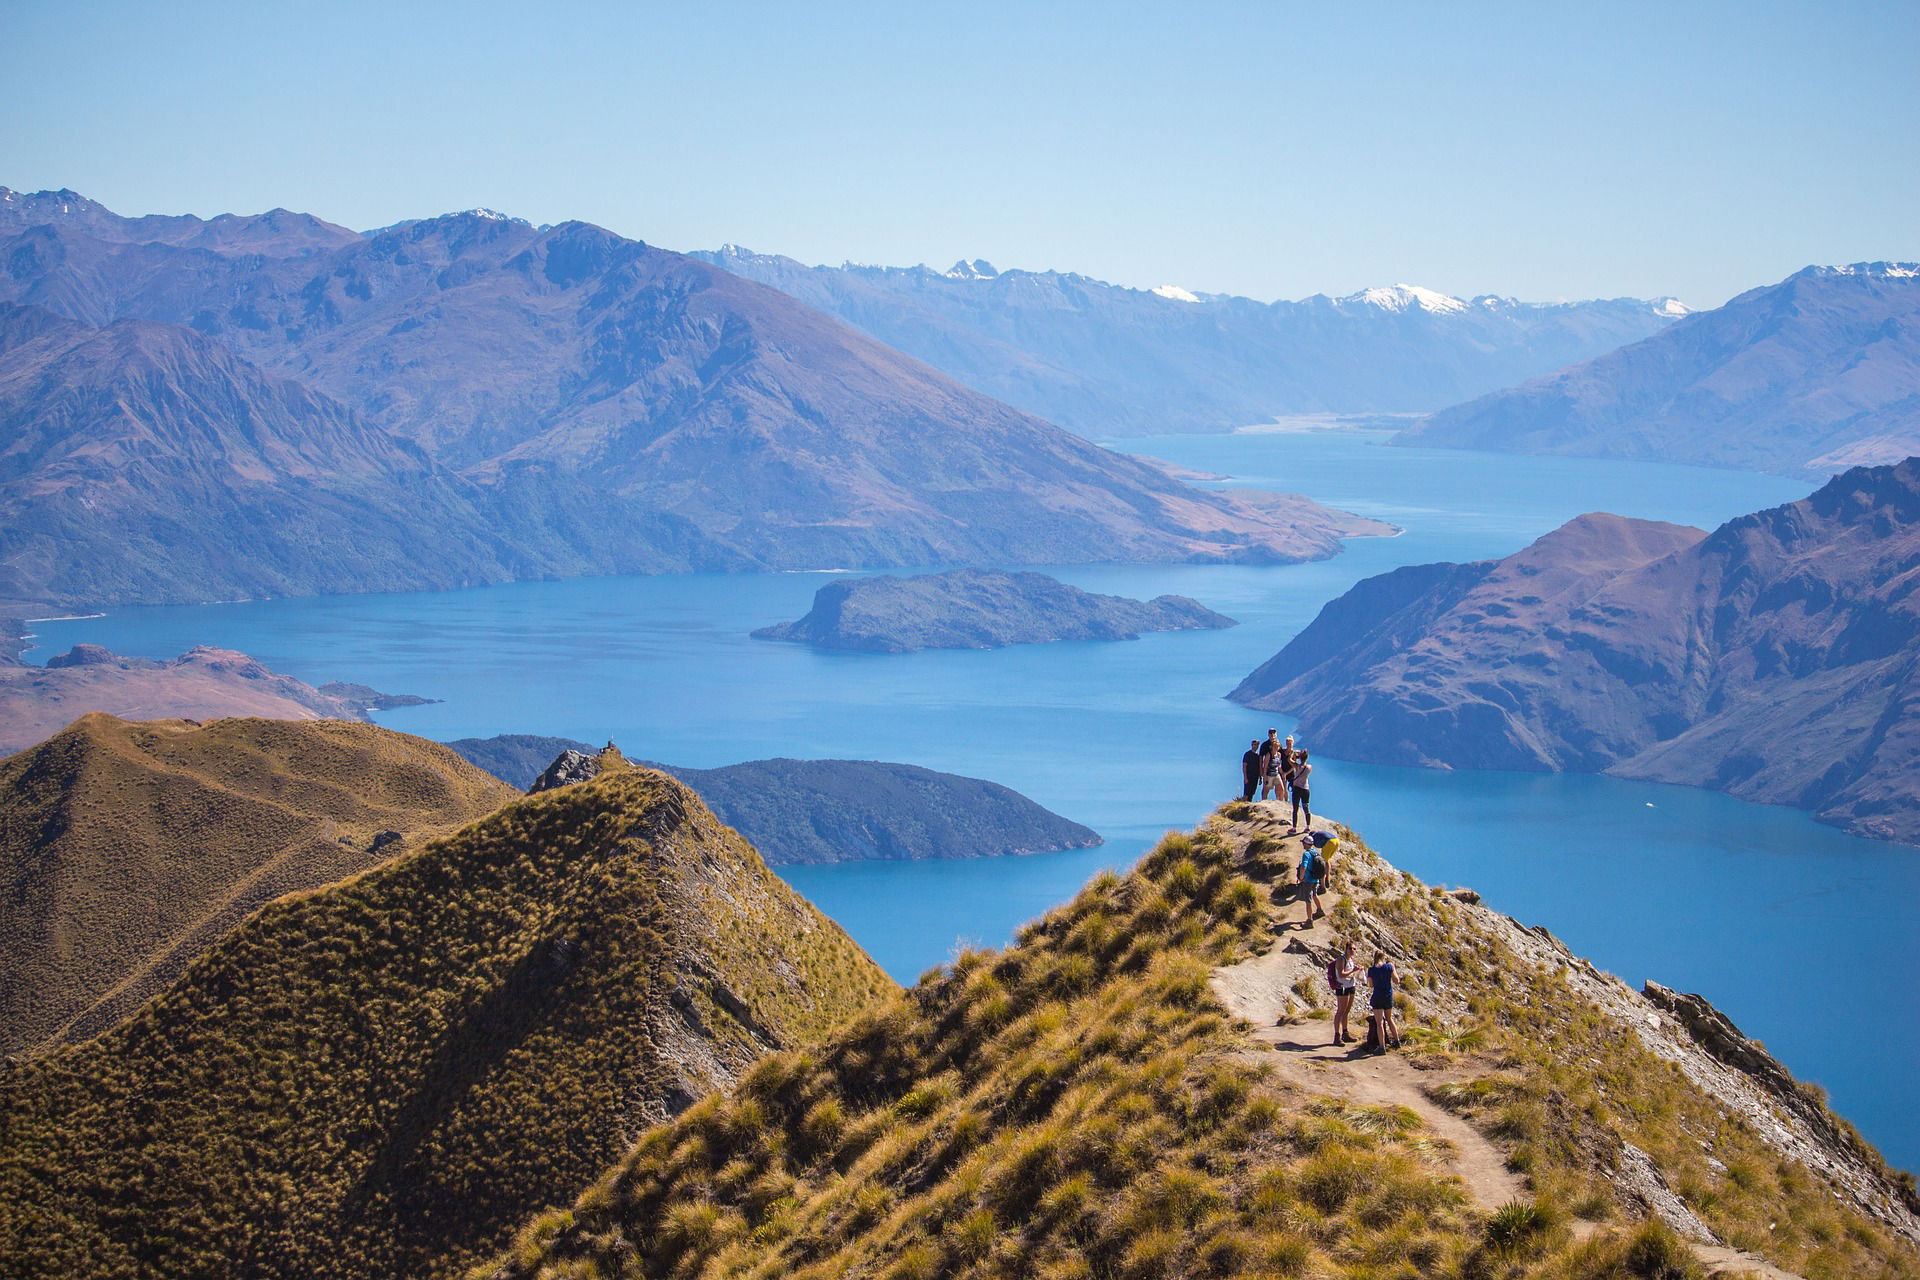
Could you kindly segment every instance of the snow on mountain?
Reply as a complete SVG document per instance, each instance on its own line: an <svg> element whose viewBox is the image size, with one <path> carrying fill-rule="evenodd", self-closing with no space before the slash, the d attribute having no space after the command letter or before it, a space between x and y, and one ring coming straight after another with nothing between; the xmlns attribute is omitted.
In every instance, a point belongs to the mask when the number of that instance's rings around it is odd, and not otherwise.
<svg viewBox="0 0 1920 1280"><path fill-rule="evenodd" d="M992 279L1000 274L990 263L983 259L975 259L971 261L963 260L959 261L944 274L949 278L958 279Z"/></svg>
<svg viewBox="0 0 1920 1280"><path fill-rule="evenodd" d="M1693 309L1676 298L1668 296L1653 300L1652 304L1655 314L1677 318L1683 317L1691 313Z"/></svg>
<svg viewBox="0 0 1920 1280"><path fill-rule="evenodd" d="M1153 294L1168 299L1191 303L1198 303L1202 301L1198 296L1185 289L1173 284L1164 284L1150 290Z"/></svg>
<svg viewBox="0 0 1920 1280"><path fill-rule="evenodd" d="M1458 313L1467 309L1467 304L1460 299L1418 286L1397 284L1389 288L1371 288L1340 299L1341 303L1353 303L1372 306L1385 310L1402 312L1413 306L1434 314Z"/></svg>

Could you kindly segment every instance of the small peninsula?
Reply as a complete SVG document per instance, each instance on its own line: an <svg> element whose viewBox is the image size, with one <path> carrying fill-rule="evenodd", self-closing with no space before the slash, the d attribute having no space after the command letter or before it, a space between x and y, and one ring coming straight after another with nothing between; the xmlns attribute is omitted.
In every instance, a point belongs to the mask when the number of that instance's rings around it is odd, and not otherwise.
<svg viewBox="0 0 1920 1280"><path fill-rule="evenodd" d="M808 614L797 621L754 630L755 638L801 642L822 648L898 653L934 648L982 649L1068 640L1131 640L1146 632L1227 628L1238 623L1185 596L1163 595L1147 601L1087 592L1040 573L964 569L915 577L873 576L832 583L820 589Z"/></svg>
<svg viewBox="0 0 1920 1280"><path fill-rule="evenodd" d="M335 719L368 722L368 711L426 704L435 700L406 695L384 694L365 685L331 682L318 688L272 670L246 654L202 645L174 659L160 661L120 655L95 644L80 644L38 666L23 663L0 664L0 755L40 744L88 712L105 712L126 720L184 719L203 722L239 716L292 720Z"/></svg>
<svg viewBox="0 0 1920 1280"><path fill-rule="evenodd" d="M999 783L900 763L874 761L769 759L702 770L645 762L691 786L721 819L745 835L771 865L818 864L857 860L955 859L1014 855L1098 847L1102 836ZM534 735L501 735L452 741L444 744L470 763L517 787L537 789L598 776L600 750L578 740Z"/></svg>

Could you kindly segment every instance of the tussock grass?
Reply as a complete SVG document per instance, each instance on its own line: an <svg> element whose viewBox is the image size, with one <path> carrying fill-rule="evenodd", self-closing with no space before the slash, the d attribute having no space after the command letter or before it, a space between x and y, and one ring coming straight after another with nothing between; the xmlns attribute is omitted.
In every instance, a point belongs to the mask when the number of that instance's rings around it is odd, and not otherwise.
<svg viewBox="0 0 1920 1280"><path fill-rule="evenodd" d="M654 1119L728 1079L769 1047L809 1041L895 988L845 934L797 897L681 785L647 770L619 769L588 783L522 799L442 841L336 886L271 904L203 955L164 995L100 1039L29 1061L0 1080L0 1269L11 1277L442 1275L507 1245L530 1265L580 1226L570 1210L540 1216L514 1237L531 1212L572 1198ZM862 1101L815 1090L798 1114L749 1098L698 1103L662 1161L701 1193L674 1205L657 1230L686 1249L744 1246L750 1232L797 1229L804 1186L779 1176L781 1149L835 1170L887 1140ZM797 1053L777 1059L803 1088L819 1068ZM863 1224L883 1220L887 1203L850 1201ZM936 1083L929 1114L944 1113Z"/></svg>

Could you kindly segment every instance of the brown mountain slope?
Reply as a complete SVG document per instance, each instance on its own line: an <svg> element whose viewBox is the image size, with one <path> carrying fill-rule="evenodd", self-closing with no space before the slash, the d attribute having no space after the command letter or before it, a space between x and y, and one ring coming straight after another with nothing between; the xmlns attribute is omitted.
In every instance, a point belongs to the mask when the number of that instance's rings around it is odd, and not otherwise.
<svg viewBox="0 0 1920 1280"><path fill-rule="evenodd" d="M330 685L323 690L275 672L242 652L202 646L169 661L125 657L95 645L77 645L67 653L50 658L47 665L0 664L0 753L19 751L43 741L85 714L103 712L128 720L184 719L198 721L250 716L284 720L366 720L366 710L405 703L361 686Z"/></svg>
<svg viewBox="0 0 1920 1280"><path fill-rule="evenodd" d="M445 839L340 884L268 905L206 953L162 996L96 1040L31 1059L0 1078L0 1252L11 1276L443 1277L502 1242L520 1216L574 1195L642 1129L730 1081L761 1053L814 1040L894 986L842 931L792 892L685 787L654 771L616 767L592 781L523 799Z"/></svg>
<svg viewBox="0 0 1920 1280"><path fill-rule="evenodd" d="M405 224L326 252L264 261L162 244L105 243L66 225L36 225L3 242L0 295L96 323L130 316L196 329L264 367L323 392L494 492L498 535L511 542L545 521L583 512L573 554L614 571L1182 560L1285 561L1331 554L1343 519L1310 505L1290 511L1192 487L983 396L776 291L709 265L578 222L544 228L473 212Z"/></svg>
<svg viewBox="0 0 1920 1280"><path fill-rule="evenodd" d="M1262 806L1233 804L1191 835L1170 834L1126 876L1104 873L997 952L967 951L807 1052L770 1057L733 1089L644 1134L571 1208L538 1215L474 1280L612 1280L643 1276L744 1280L1176 1280L1341 1277L1351 1280L1702 1280L1708 1258L1778 1280L1767 1264L1821 1280L1907 1280L1919 1266L1920 1217L1911 1188L1818 1099L1696 997L1646 999L1496 910L1464 904L1392 867L1342 827L1328 925L1304 932L1292 888L1301 847ZM1332 1047L1325 968L1334 934L1392 958L1406 1049L1382 1057Z"/></svg>
<svg viewBox="0 0 1920 1280"><path fill-rule="evenodd" d="M531 562L500 548L493 525L475 506L475 493L408 445L306 385L265 373L220 344L180 327L129 319L94 329L37 308L0 305L0 417L9 432L0 456L0 596L74 603L223 599L332 590L402 589L505 580ZM520 545L544 546L558 540L533 538Z"/></svg>
<svg viewBox="0 0 1920 1280"><path fill-rule="evenodd" d="M1299 716L1302 731L1335 753L1393 763L1528 770L1585 770L1710 787L1751 799L1796 805L1861 835L1920 842L1920 458L1897 465L1850 470L1804 500L1733 520L1711 534L1609 516L1584 516L1506 560L1479 564L1422 566L1368 580L1328 606L1310 627L1233 691L1235 700Z"/></svg>
<svg viewBox="0 0 1920 1280"><path fill-rule="evenodd" d="M42 745L0 761L0 1054L90 1037L128 1014L178 976L188 963L258 907L280 894L321 886L391 858L422 838L472 821L518 795L438 744L366 725L337 721L225 720L203 726L180 720L132 723L92 713Z"/></svg>

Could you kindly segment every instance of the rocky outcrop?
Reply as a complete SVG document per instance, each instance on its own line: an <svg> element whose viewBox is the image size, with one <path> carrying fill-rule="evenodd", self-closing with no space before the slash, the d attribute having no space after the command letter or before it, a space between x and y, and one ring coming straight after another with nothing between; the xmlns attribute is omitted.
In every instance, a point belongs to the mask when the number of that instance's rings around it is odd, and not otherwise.
<svg viewBox="0 0 1920 1280"><path fill-rule="evenodd" d="M1323 609L1310 626L1232 692L1237 701L1298 716L1301 734L1336 754L1397 764L1541 771L1593 771L1708 787L1762 802L1793 804L1858 834L1920 844L1920 467L1914 458L1895 466L1854 469L1802 501L1736 519L1712 533L1604 515L1583 516L1503 561L1420 566L1369 579Z"/></svg>
<svg viewBox="0 0 1920 1280"><path fill-rule="evenodd" d="M1780 283L1751 290L1715 310L1695 313L1633 345L1434 415L1398 436L1399 444L1672 461L1821 476L1850 466L1888 464L1920 452L1920 264L1879 262L1840 267L1808 267Z"/></svg>
<svg viewBox="0 0 1920 1280"><path fill-rule="evenodd" d="M908 578L877 576L830 583L817 591L812 609L799 620L753 631L755 638L801 642L823 648L899 653L931 648L989 648L1070 640L1129 640L1144 632L1226 628L1238 624L1187 597L1166 595L1147 602L1087 592L1040 573L960 570Z"/></svg>
<svg viewBox="0 0 1920 1280"><path fill-rule="evenodd" d="M589 781L601 772L602 764L600 756L573 749L566 749L528 786L528 794L536 794L557 788Z"/></svg>
<svg viewBox="0 0 1920 1280"><path fill-rule="evenodd" d="M347 686L350 696L327 692L273 671L244 653L203 646L166 661L124 657L97 645L82 644L49 659L46 666L0 665L0 753L17 751L43 740L83 715L100 711L125 719L177 719L205 721L236 717L306 720L329 718L366 721L368 707L414 705L427 700L378 693L362 685Z"/></svg>

